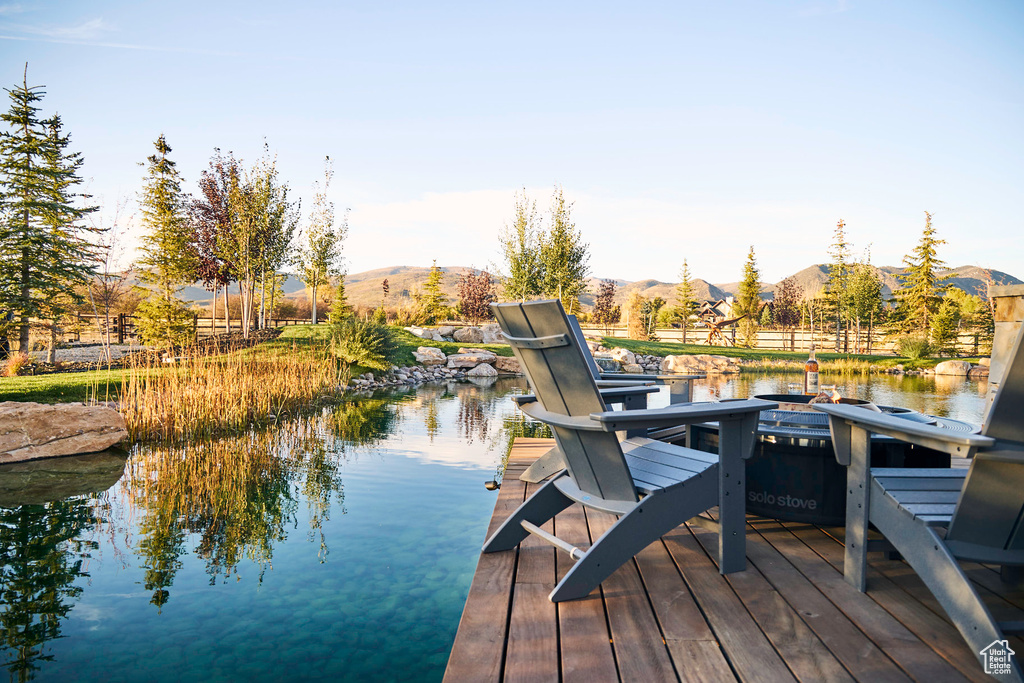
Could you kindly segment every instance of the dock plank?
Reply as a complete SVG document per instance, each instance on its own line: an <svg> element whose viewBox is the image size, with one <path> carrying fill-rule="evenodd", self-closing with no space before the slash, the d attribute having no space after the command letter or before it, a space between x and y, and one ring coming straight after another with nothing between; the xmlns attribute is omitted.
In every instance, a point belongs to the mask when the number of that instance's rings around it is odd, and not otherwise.
<svg viewBox="0 0 1024 683"><path fill-rule="evenodd" d="M504 680L510 683L522 681L559 681L557 612L556 606L547 598L555 578L555 548L531 535L520 544L510 618ZM548 532L554 532L554 521L550 521L541 527ZM538 486L531 484L526 487L526 496L530 495Z"/></svg>
<svg viewBox="0 0 1024 683"><path fill-rule="evenodd" d="M726 575L726 579L798 680L809 683L819 681L854 681L843 666L792 608L755 567L749 565L747 571ZM694 535L710 556L717 551L717 534L701 530Z"/></svg>
<svg viewBox="0 0 1024 683"><path fill-rule="evenodd" d="M795 677L736 595L686 526L682 526L662 538L706 618L733 670L742 681L796 681Z"/></svg>
<svg viewBox="0 0 1024 683"><path fill-rule="evenodd" d="M618 669L613 653L603 597L602 589L599 588L586 598L560 603L557 610L561 648L562 679L568 683L602 683L619 681ZM589 547L591 543L589 531L582 506L577 504L568 508L555 518L555 527L559 537L581 548ZM565 554L558 552L556 556L557 579L561 579L575 562Z"/></svg>
<svg viewBox="0 0 1024 683"><path fill-rule="evenodd" d="M643 582L680 681L697 683L737 681L716 639L670 556L663 542L658 542L646 547L636 558Z"/></svg>
<svg viewBox="0 0 1024 683"><path fill-rule="evenodd" d="M511 596L509 588L514 578L518 550L504 552L481 554L477 566L446 668L444 680L454 682L499 680L503 670ZM506 469L507 478L500 489L488 532L488 537L525 498L526 486L517 477L522 467Z"/></svg>
<svg viewBox="0 0 1024 683"><path fill-rule="evenodd" d="M614 650L621 678L625 681L672 681L677 679L674 667L641 581L635 563L631 560L615 571L600 587L603 592ZM592 510L584 510L592 538L598 538L616 521L616 517L610 514Z"/></svg>

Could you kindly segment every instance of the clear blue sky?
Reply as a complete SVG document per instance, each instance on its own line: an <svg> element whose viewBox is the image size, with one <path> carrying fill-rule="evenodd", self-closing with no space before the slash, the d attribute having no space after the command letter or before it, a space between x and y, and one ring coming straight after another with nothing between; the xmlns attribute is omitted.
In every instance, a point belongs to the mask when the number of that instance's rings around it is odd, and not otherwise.
<svg viewBox="0 0 1024 683"><path fill-rule="evenodd" d="M119 2L115 1L0 3L0 85L20 84L26 60L31 84L45 84L44 113L58 111L85 161L90 188L109 210L120 196L134 200L154 138L165 133L190 192L216 146L254 161L265 138L277 155L282 176L308 202L326 154L336 161L333 197L338 211L352 209L345 252L350 272L391 265L485 265L499 260L497 233L512 218L514 190L525 186L544 210L556 182L573 202L576 222L591 248L594 275L675 280L685 257L694 275L715 282L738 281L748 247L754 245L764 281L773 282L814 262L824 262L836 220L844 218L856 255L870 245L875 265L897 265L918 240L927 209L946 244L939 253L950 265L975 264L1024 276L1024 5L1018 2L871 2L847 1L604 3L411 3Z"/></svg>

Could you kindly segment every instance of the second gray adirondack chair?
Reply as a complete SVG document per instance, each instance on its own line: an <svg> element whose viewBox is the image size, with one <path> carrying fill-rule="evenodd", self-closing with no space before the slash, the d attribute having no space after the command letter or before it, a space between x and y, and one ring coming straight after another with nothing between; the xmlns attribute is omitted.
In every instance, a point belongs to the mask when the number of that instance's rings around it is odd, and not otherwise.
<svg viewBox="0 0 1024 683"><path fill-rule="evenodd" d="M844 405L815 405L817 409L829 414L833 442L839 462L848 466L845 579L862 592L867 588L868 524L874 525L920 576L983 665L992 648L1008 648L1004 634L1024 631L1024 622L997 623L957 560L987 563L1014 568L1024 566L1024 326L1017 337L1000 386L987 415L980 435L966 435ZM960 456L973 457L969 469L906 469L870 467L870 435L875 433ZM1020 666L1011 653L997 680L1024 681Z"/></svg>
<svg viewBox="0 0 1024 683"><path fill-rule="evenodd" d="M576 316L566 315L569 325L606 404L613 405L622 405L624 409L641 409L647 406L646 393L656 392L656 387L646 391L642 388L658 384L669 385L670 404L689 403L691 396L691 381L700 377L700 375L652 375L603 372L592 355ZM519 476L522 481L537 483L565 467L564 458L556 446L540 457ZM653 438L675 442L685 439L685 427L677 425L649 435Z"/></svg>
<svg viewBox="0 0 1024 683"><path fill-rule="evenodd" d="M554 602L585 597L616 569L666 532L718 505L719 567L723 574L745 569L745 458L752 454L759 412L778 405L758 400L683 405L657 409L608 411L559 301L534 302L492 305L492 309L533 388L537 400L520 404L525 413L550 425L567 468L535 491L484 544L483 553L510 550L531 533L569 553L576 563L548 596ZM578 549L539 528L573 503L620 516L617 522L586 550ZM720 421L720 454L712 454L638 437L621 441L614 432L707 421Z"/></svg>

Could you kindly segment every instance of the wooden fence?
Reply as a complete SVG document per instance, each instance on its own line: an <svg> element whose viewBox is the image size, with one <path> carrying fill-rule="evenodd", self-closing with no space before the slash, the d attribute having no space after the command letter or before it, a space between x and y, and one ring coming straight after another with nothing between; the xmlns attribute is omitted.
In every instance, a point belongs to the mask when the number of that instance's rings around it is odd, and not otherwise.
<svg viewBox="0 0 1024 683"><path fill-rule="evenodd" d="M65 340L71 339L81 342L98 342L104 339L107 329L107 321L106 316L80 313L72 323L65 326L63 336ZM109 316L109 327L111 343L123 344L138 342L138 334L135 322L135 316L123 314ZM209 318L194 317L194 332L197 339L204 338L229 331L243 331L242 321L238 319L231 319L229 328L222 319L215 321ZM274 318L267 321L267 327L279 327L308 323L309 319L292 319Z"/></svg>

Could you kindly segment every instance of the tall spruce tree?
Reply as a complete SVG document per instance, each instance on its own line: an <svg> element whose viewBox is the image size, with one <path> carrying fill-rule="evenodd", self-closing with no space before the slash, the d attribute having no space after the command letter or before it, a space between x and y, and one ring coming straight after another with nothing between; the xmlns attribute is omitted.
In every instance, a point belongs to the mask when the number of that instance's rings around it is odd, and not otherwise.
<svg viewBox="0 0 1024 683"><path fill-rule="evenodd" d="M187 207L181 188L181 179L175 164L169 157L171 149L162 133L154 143L156 153L148 157L147 171L139 201L145 233L141 239L143 255L139 262L142 267L142 281L151 286L151 293L136 311L140 332L145 342L169 347L183 342L191 329L192 316L186 304L175 297L182 286L192 281L198 269L198 262L193 236L186 213Z"/></svg>
<svg viewBox="0 0 1024 683"><path fill-rule="evenodd" d="M426 322L433 322L444 315L448 302L447 296L442 289L444 271L436 265L436 258L432 264L429 274L423 288L423 293L420 298L421 309Z"/></svg>
<svg viewBox="0 0 1024 683"><path fill-rule="evenodd" d="M581 233L577 231L571 216L572 204L565 200L562 188L558 186L554 191L550 213L550 229L541 241L540 250L540 260L543 270L543 294L548 297L560 299L570 314L577 307L579 297L587 291L587 277L589 273L589 245L583 241Z"/></svg>
<svg viewBox="0 0 1024 683"><path fill-rule="evenodd" d="M748 348L756 346L760 309L760 291L761 287L759 271L757 267L754 249L752 245L749 250L747 260L744 266L744 274L739 286L739 294L735 310L736 316L745 316L740 323L744 344Z"/></svg>
<svg viewBox="0 0 1024 683"><path fill-rule="evenodd" d="M829 278L826 287L827 299L834 315L835 327L835 350L840 352L840 340L844 322L848 318L850 303L850 278L851 274L850 259L850 245L845 234L845 223L841 218L835 227L833 242L829 250L832 260L829 266Z"/></svg>
<svg viewBox="0 0 1024 683"><path fill-rule="evenodd" d="M681 321L684 331L683 337L685 344L686 330L689 319L696 314L699 305L697 301L695 290L686 258L684 259L680 274L681 281L677 285L675 289L676 302L675 311L675 316Z"/></svg>
<svg viewBox="0 0 1024 683"><path fill-rule="evenodd" d="M903 286L894 293L898 302L897 316L904 330L928 330L934 316L937 312L946 288L942 283L946 278L937 273L947 266L937 255L937 247L946 242L937 238L932 223L932 214L926 211L926 223L919 244L902 260L907 269L897 276Z"/></svg>
<svg viewBox="0 0 1024 683"><path fill-rule="evenodd" d="M82 219L97 207L80 205L88 196L75 191L82 181L78 174L83 162L81 154L69 152L70 136L63 134L60 116L40 120L38 104L44 93L41 86L27 86L27 64L22 85L7 90L12 105L0 118L9 127L0 136L0 290L0 336L5 337L10 328L17 328L20 351L28 351L31 318L53 319L63 313L66 307L80 300L74 292L77 286L87 284L95 271L99 255L86 238L88 233L98 231L81 224Z"/></svg>

